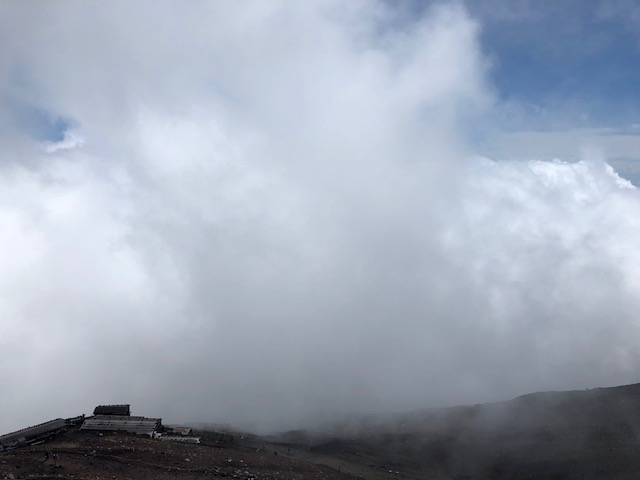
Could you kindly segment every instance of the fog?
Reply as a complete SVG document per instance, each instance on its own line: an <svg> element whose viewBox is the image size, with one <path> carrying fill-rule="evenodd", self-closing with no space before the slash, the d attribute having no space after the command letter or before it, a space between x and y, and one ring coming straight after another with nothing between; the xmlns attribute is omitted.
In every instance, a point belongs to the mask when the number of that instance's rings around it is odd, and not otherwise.
<svg viewBox="0 0 640 480"><path fill-rule="evenodd" d="M89 413L97 403L131 403L134 414L162 417L166 421L220 422L260 429L286 428L349 413L377 412L499 400L538 390L586 388L636 382L639 364L640 258L640 193L607 164L606 152L584 150L580 162L495 159L479 157L472 140L489 129L498 101L488 78L492 66L479 45L480 23L459 5L436 5L412 20L387 3L322 1L294 2L3 2L0 6L0 386L0 432L58 417Z"/></svg>

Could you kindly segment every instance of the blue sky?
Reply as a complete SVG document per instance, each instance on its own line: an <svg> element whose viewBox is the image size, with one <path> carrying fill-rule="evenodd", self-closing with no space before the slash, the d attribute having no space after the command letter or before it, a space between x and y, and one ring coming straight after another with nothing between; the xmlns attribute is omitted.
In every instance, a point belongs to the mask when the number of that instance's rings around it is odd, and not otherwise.
<svg viewBox="0 0 640 480"><path fill-rule="evenodd" d="M557 1L517 2L468 2L469 11L478 18L482 25L481 41L485 50L493 60L492 79L501 100L518 102L529 107L535 127L542 129L590 127L605 127L626 129L640 121L640 21L640 4L631 2ZM546 117L536 118L536 108L545 111Z"/></svg>
<svg viewBox="0 0 640 480"><path fill-rule="evenodd" d="M467 1L465 7L480 26L480 40L483 51L490 63L489 78L498 102L491 131L481 131L477 147L480 153L496 159L560 159L577 162L589 151L609 162L620 175L639 186L640 178L640 6L638 2L624 0L580 1L485 0L481 2ZM420 11L427 3L417 2L413 6Z"/></svg>
<svg viewBox="0 0 640 480"><path fill-rule="evenodd" d="M566 0L562 1L544 0L468 0L461 2L473 18L479 22L481 29L480 37L483 50L492 63L491 78L501 100L519 103L530 108L533 118L540 109L554 114L554 122L541 121L537 128L563 127L609 127L626 128L640 120L640 4L632 0ZM419 18L433 5L446 3L437 1L408 0L400 4L406 18L410 17ZM399 2L389 2L391 6L397 8Z"/></svg>
<svg viewBox="0 0 640 480"><path fill-rule="evenodd" d="M13 102L7 102L11 111L16 127L38 141L60 143L64 138L64 134L71 126L71 122L63 118L47 112L39 108Z"/></svg>

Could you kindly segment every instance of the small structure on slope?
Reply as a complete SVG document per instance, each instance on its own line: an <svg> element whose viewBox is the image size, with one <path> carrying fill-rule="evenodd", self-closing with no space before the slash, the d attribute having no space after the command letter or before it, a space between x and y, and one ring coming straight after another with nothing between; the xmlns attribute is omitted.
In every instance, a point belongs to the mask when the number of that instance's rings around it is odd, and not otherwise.
<svg viewBox="0 0 640 480"><path fill-rule="evenodd" d="M152 418L133 416L96 415L86 419L81 426L81 430L104 431L120 431L151 436L161 428L161 419L157 418Z"/></svg>
<svg viewBox="0 0 640 480"><path fill-rule="evenodd" d="M192 434L192 428L190 427L172 425L170 426L165 426L164 430L165 432L173 434L173 435L188 436Z"/></svg>
<svg viewBox="0 0 640 480"><path fill-rule="evenodd" d="M167 441L183 443L200 444L201 437L187 436L173 436L161 435L156 438L162 441Z"/></svg>
<svg viewBox="0 0 640 480"><path fill-rule="evenodd" d="M130 416L130 404L123 404L121 405L100 405L95 408L93 414L96 415L121 416Z"/></svg>
<svg viewBox="0 0 640 480"><path fill-rule="evenodd" d="M4 448L27 445L44 440L57 434L66 429L67 423L65 419L60 418L53 420L29 427L0 436L0 447Z"/></svg>

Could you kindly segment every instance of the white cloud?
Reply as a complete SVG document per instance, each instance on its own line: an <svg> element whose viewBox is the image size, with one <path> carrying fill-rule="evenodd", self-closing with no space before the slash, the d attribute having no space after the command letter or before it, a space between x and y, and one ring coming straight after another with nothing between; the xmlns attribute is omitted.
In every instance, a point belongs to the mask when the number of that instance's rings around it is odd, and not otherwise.
<svg viewBox="0 0 640 480"><path fill-rule="evenodd" d="M7 254L0 270L0 344L7 362L0 367L0 382L16 395L2 396L0 430L15 428L53 416L75 414L103 402L132 402L135 412L181 420L252 422L268 427L345 411L413 408L440 403L489 400L542 388L570 388L631 381L637 366L637 279L638 194L602 163L500 163L466 159L471 152L462 132L492 104L474 22L457 6L438 6L407 28L379 28L386 6L358 1L345 10L340 2L268 3L181 3L159 2L68 3L54 6L2 5L0 30L16 42L1 42L2 89L16 90L15 71L24 79L20 86L45 110L74 120L83 148L58 148L52 156L27 147L1 167L0 188L1 247Z"/></svg>

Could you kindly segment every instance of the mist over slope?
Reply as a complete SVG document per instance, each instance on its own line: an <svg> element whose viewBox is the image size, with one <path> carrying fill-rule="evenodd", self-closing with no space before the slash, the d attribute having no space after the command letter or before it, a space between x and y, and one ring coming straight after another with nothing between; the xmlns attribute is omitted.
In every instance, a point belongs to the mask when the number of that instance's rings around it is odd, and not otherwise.
<svg viewBox="0 0 640 480"><path fill-rule="evenodd" d="M566 392L541 392L524 395L509 401L502 402L354 418L350 421L333 425L332 434L311 448L318 455L328 455L336 461L368 467L373 474L395 471L417 478L492 479L544 479L553 478L572 479L589 478L626 479L636 478L640 469L638 457L638 436L640 432L640 384Z"/></svg>
<svg viewBox="0 0 640 480"><path fill-rule="evenodd" d="M260 447L283 452L296 459L327 466L367 479L413 478L444 479L541 479L634 479L640 472L640 461L638 457L638 440L640 433L640 383L622 386L575 391L557 391L530 393L507 401L402 412L353 416L331 421L318 430L295 430L259 437L245 436L243 442L250 447Z"/></svg>
<svg viewBox="0 0 640 480"><path fill-rule="evenodd" d="M0 7L0 250L0 336L2 388L0 430L11 430L49 418L74 415L93 404L129 402L146 415L177 421L221 421L267 429L321 420L341 413L415 409L426 406L490 401L532 391L635 382L639 364L640 194L598 155L586 152L581 162L499 161L477 157L472 139L486 131L498 101L487 76L491 66L478 41L481 25L458 4L435 5L408 23L398 24L397 12L385 2L340 2L327 0L300 3L172 2L67 2L60 4L3 3Z"/></svg>

